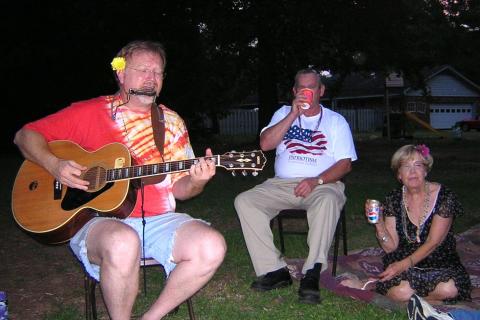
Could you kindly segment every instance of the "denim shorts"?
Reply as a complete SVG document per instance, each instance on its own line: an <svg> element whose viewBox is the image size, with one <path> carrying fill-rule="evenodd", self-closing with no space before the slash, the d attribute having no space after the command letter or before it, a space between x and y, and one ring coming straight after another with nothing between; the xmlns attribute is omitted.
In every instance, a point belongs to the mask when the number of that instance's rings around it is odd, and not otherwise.
<svg viewBox="0 0 480 320"><path fill-rule="evenodd" d="M145 217L146 222L145 227L145 243L144 245L146 258L153 258L162 264L168 277L176 265L173 261L172 253L176 232L180 226L186 222L195 221L199 221L209 225L209 223L199 219L195 219L188 215L183 213L168 213L150 217ZM87 251L86 240L90 229L95 223L108 219L112 219L120 221L133 228L137 233L142 244L142 231L143 227L141 218L128 218L121 220L115 218L105 217L95 217L89 221L78 231L70 241L70 247L77 258L83 265L86 272L95 280L100 281L100 266L94 264L89 261Z"/></svg>

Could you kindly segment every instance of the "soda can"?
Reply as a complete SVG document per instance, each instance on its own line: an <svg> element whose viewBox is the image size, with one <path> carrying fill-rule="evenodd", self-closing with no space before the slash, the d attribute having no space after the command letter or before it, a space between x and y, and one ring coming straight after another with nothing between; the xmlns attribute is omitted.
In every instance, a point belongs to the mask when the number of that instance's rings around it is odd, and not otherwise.
<svg viewBox="0 0 480 320"><path fill-rule="evenodd" d="M303 103L302 108L303 109L308 109L310 108L312 103L313 103L313 97L314 93L313 90L307 88L300 90L300 93L306 96L307 100L307 102Z"/></svg>
<svg viewBox="0 0 480 320"><path fill-rule="evenodd" d="M7 296L5 291L0 291L0 320L8 320L8 305Z"/></svg>
<svg viewBox="0 0 480 320"><path fill-rule="evenodd" d="M372 199L367 199L366 201L366 205L368 222L372 224L374 224L378 223L380 216L380 201Z"/></svg>

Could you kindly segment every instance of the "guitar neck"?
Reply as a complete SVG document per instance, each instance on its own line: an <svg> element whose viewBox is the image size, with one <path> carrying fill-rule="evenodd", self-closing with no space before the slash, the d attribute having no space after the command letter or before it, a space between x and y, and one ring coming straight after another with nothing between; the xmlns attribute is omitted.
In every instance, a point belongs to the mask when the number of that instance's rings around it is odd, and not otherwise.
<svg viewBox="0 0 480 320"><path fill-rule="evenodd" d="M141 165L110 169L106 169L106 181L109 182L147 177L180 172L187 171L194 165L200 161L198 157L192 159L180 160L161 163ZM205 158L213 161L217 167L219 165L220 157L218 154L210 157Z"/></svg>

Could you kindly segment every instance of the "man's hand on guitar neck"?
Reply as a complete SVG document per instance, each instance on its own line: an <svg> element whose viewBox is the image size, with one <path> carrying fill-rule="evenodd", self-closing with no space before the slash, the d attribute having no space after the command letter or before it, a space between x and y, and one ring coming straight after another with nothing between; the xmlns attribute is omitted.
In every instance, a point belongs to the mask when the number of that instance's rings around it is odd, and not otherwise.
<svg viewBox="0 0 480 320"><path fill-rule="evenodd" d="M216 166L213 160L203 158L199 158L199 162L191 166L189 170L189 175L182 178L175 183L173 187L173 191L175 198L182 200L190 198L197 195L201 192L208 181L215 175L216 170ZM212 152L210 148L206 149L205 157L212 157Z"/></svg>
<svg viewBox="0 0 480 320"><path fill-rule="evenodd" d="M216 170L216 166L214 162L210 159L206 160L205 158L199 158L199 163L192 165L189 171L190 177L190 183L195 189L198 188L202 189L205 185L215 174ZM205 157L212 157L212 152L210 148L206 148Z"/></svg>

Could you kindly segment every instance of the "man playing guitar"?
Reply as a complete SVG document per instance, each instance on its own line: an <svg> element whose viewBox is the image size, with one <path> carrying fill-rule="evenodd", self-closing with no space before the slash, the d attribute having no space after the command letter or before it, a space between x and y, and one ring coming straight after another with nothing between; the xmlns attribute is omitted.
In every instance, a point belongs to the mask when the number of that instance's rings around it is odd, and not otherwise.
<svg viewBox="0 0 480 320"><path fill-rule="evenodd" d="M222 262L226 251L224 237L205 222L175 211L175 199L187 199L198 195L207 183L215 174L216 166L211 157L211 149L206 149L206 158L200 158L187 170L165 175L164 179L142 184L137 190L137 200L126 220L102 216L85 218L85 224L70 239L70 247L90 275L100 282L105 303L111 319L130 319L132 308L138 291L138 272L144 247L146 257L151 257L160 262L169 276L164 289L142 319L159 319L195 293L210 280ZM120 143L126 146L136 164L143 164L193 158L193 152L184 122L177 113L162 105L158 106L162 115L158 121L162 122L164 133L163 146L159 150L151 115L157 107L154 103L162 88L166 59L162 44L148 41L134 41L123 47L112 62L120 91L112 95L74 103L68 107L41 119L27 124L17 132L14 141L26 159L42 167L62 185L71 189L88 190L92 182L83 175L87 168L84 164L69 157L68 151L61 156L53 152L50 143L57 140L68 140L91 152L111 143ZM115 161L115 166L121 166L122 160L119 156ZM30 189L36 188L35 183L30 183Z"/></svg>

